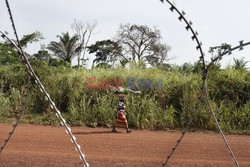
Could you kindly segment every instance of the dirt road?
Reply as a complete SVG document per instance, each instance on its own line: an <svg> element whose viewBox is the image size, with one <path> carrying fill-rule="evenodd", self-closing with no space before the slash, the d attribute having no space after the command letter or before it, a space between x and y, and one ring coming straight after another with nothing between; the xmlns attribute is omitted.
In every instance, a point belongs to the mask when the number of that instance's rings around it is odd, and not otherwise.
<svg viewBox="0 0 250 167"><path fill-rule="evenodd" d="M89 128L72 128L72 131L76 137L78 142L81 146L91 167L160 167L180 134L179 132L149 131L134 131L128 135L123 129L117 129L123 133L111 133L111 129L97 128L93 129ZM55 127L32 125L19 125L12 139L0 156L0 167L39 167L48 166L65 167L84 166L80 160L79 156L65 131L63 127ZM222 167L235 166L219 134L188 133L170 161L170 166L179 166L183 167L190 166L211 166ZM242 167L250 167L250 136L240 136L232 135L227 138L241 166ZM2 145L3 141L11 127L11 124L0 124L0 144Z"/></svg>

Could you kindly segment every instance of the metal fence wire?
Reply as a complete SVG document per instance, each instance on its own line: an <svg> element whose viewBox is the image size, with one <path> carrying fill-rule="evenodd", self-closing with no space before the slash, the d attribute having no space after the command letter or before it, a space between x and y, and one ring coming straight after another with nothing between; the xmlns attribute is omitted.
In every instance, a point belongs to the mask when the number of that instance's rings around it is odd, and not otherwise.
<svg viewBox="0 0 250 167"><path fill-rule="evenodd" d="M210 63L206 66L205 59L205 54L202 48L202 42L199 40L197 31L194 30L192 26L193 24L192 22L187 20L185 16L186 13L184 11L180 11L173 3L168 0L159 0L163 3L166 1L170 6L170 10L177 13L179 15L178 20L185 22L185 29L192 34L191 39L196 42L196 49L199 51L200 55L199 59L203 66L202 71L202 84L198 98L197 104L192 112L190 117L186 126L182 131L180 136L164 162L162 165L163 167L167 166L169 161L178 147L182 141L187 131L189 130L192 123L195 115L195 111L199 110L201 103L206 102L218 128L220 133L235 164L235 166L239 167L239 164L234 154L221 129L215 113L211 105L210 99L207 90L207 86L206 81L210 67L212 67L215 62L222 59L224 55L230 54L237 49L242 50L245 46L250 45L250 42L246 42L240 41L238 46L232 48L230 47L223 52L212 58ZM39 85L41 93L43 93L45 98L50 104L50 106L54 111L56 115L61 122L61 125L65 127L66 132L69 136L71 141L75 146L76 151L79 153L79 156L83 163L84 167L89 167L84 154L81 150L81 146L77 142L76 137L72 133L71 129L68 125L48 93L40 80L34 71L27 58L24 51L22 50L16 29L10 6L8 0L5 0L6 5L11 22L12 26L15 36L17 44L7 36L4 32L0 31L1 36L11 42L18 51L23 64L26 68L26 74L27 82L25 86L25 90L23 91L21 99L21 103L14 122L12 128L3 144L0 148L0 154L4 149L6 145L7 145L15 131L15 130L23 115L27 104L29 90L31 85L31 79L34 79L35 83Z"/></svg>

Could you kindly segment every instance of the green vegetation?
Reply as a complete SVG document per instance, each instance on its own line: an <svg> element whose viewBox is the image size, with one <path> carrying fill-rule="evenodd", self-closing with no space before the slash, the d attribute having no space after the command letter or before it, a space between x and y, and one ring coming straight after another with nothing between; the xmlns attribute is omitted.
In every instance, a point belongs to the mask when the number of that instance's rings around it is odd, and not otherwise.
<svg viewBox="0 0 250 167"><path fill-rule="evenodd" d="M143 94L128 94L126 98L126 108L129 124L132 128L147 129L157 129L162 130L183 128L190 117L197 102L197 96L199 92L201 84L201 79L200 74L195 71L196 66L189 64L188 68L180 67L171 67L167 69L155 68L142 69L137 66L130 66L130 69L119 67L113 69L95 68L88 70L83 68L75 69L64 63L59 62L54 66L36 58L30 60L36 72L51 96L69 124L77 126L81 125L110 127L114 120L118 99L114 93L110 90L104 89L87 89L87 77L94 77L105 81L109 78L116 79L125 79L124 86L126 86L126 77L135 77L139 79L145 78L150 79L163 79L163 89L153 89L141 90ZM209 73L208 82L209 93L211 97L213 107L218 117L220 124L225 131L231 133L240 133L249 134L250 130L250 72L246 70L237 70L232 68L222 69L215 68ZM0 122L9 122L13 120L13 111L20 103L20 95L26 82L25 77L24 66L13 58L11 59L16 63L6 63L3 55L1 58L0 77ZM40 93L38 86L33 81L28 100L28 106L22 121L29 123L52 125L59 125L59 122L53 112L50 108L48 102L44 100L44 95ZM204 103L198 111L194 111L195 115L194 124L191 126L196 129L211 130L217 130L214 121L205 103Z"/></svg>
<svg viewBox="0 0 250 167"><path fill-rule="evenodd" d="M72 37L71 38L68 32L64 33L62 33L61 37L60 35L56 36L59 38L59 42L53 41L49 44L47 48L53 52L55 56L61 58L61 59L70 63L71 63L72 59L82 50L82 44L78 44L77 41L78 41L78 37L79 36L75 35Z"/></svg>
<svg viewBox="0 0 250 167"><path fill-rule="evenodd" d="M58 42L52 41L48 46L44 46L34 55L27 54L31 65L53 100L69 124L76 126L85 125L93 127L99 126L110 127L113 123L118 101L117 95L109 89L87 89L88 77L97 78L95 84L103 87L108 79L124 80L123 87L130 86L126 82L126 78L146 79L150 82L155 81L153 87L157 85L156 81L160 79L161 89L141 89L142 94L133 94L129 93L126 97L126 111L130 128L162 130L184 128L190 118L194 119L192 128L197 129L217 131L213 118L205 101L200 106L196 112L198 96L202 82L201 77L202 64L198 62L193 64L185 63L181 66L174 66L168 63L168 52L172 48L160 42L161 35L159 30L139 25L121 25L115 39L98 41L94 44L87 46L90 37L96 24L85 27L83 23L75 21L74 25L75 35L71 36L68 32L61 34ZM215 62L209 72L207 83L212 106L215 111L222 129L229 133L250 134L250 72L247 68L244 59L234 59L234 65L222 70L219 62ZM26 84L25 69L15 49L8 41L0 42L0 122L9 122L13 121L17 110L20 106L22 93ZM50 107L44 96L39 90L33 79L28 99L27 107L22 122L50 125L59 125L59 121ZM43 38L40 32L24 35L20 41L26 49L29 43L36 42ZM211 47L209 52L215 57L221 53L228 50L231 46L225 43L220 46ZM92 69L88 70L83 67L87 60L84 55L86 51L95 56ZM78 61L77 68L71 67L71 61L76 56ZM54 55L50 54L45 48L49 49Z"/></svg>

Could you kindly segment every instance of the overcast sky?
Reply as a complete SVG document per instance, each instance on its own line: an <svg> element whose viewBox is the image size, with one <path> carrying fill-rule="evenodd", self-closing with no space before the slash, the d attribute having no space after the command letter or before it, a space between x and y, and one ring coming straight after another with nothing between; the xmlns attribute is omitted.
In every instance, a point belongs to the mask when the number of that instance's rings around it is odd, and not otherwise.
<svg viewBox="0 0 250 167"><path fill-rule="evenodd" d="M19 36L38 31L42 32L46 39L39 43L30 45L27 51L30 53L36 53L40 48L40 44L48 44L50 41L57 40L56 35L60 35L63 32L69 31L72 35L71 25L74 19L89 21L97 20L98 24L95 30L96 34L92 36L90 43L94 43L98 40L113 38L120 24L126 24L126 23L152 26L157 26L160 30L163 37L162 42L166 43L172 47L172 51L168 55L176 58L170 61L174 64L182 64L185 62L194 62L198 60L199 52L195 50L196 43L191 40L191 33L186 31L183 23L179 22L177 18L178 14L170 12L168 3L163 4L158 0L67 0L25 0L19 1L9 0ZM193 21L193 28L199 32L199 38L203 44L203 48L209 61L209 55L208 51L209 47L219 45L225 42L234 46L238 45L238 41L243 40L246 42L250 41L250 0L174 0L177 8L186 12L186 19ZM13 37L13 33L4 1L0 1L0 30L9 32L10 36ZM250 46L239 52L233 52L233 55L225 57L222 62L223 66L233 63L233 58L238 58L245 57L245 60L250 61ZM250 68L250 63L247 64Z"/></svg>

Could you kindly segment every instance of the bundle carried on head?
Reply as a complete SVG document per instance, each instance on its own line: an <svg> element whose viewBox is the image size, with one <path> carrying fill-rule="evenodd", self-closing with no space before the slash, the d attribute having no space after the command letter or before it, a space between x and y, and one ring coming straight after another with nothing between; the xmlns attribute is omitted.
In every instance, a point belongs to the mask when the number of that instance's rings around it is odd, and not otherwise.
<svg viewBox="0 0 250 167"><path fill-rule="evenodd" d="M139 91L134 91L130 89L124 88L120 86L119 85L116 89L114 86L113 90L115 94L124 94L125 95L129 93L129 92L136 93L142 93Z"/></svg>
<svg viewBox="0 0 250 167"><path fill-rule="evenodd" d="M115 94L124 94L126 94L124 95L128 94L128 90L127 89L120 86L116 87L118 88L114 87L113 90Z"/></svg>

